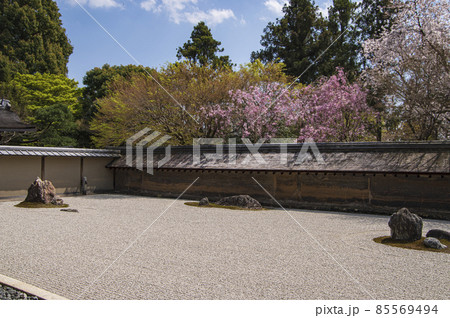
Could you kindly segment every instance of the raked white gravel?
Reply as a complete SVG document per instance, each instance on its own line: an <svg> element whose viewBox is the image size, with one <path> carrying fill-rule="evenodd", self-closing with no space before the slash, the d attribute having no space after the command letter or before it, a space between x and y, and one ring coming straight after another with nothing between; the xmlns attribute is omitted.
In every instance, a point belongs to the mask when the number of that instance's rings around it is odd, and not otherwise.
<svg viewBox="0 0 450 318"><path fill-rule="evenodd" d="M449 254L401 249L374 243L372 238L389 234L388 216L296 210L288 209L299 225L283 210L248 211L192 207L184 205L184 200L167 199L118 195L93 195L81 197L65 197L65 201L80 213L62 212L58 209L24 209L13 207L19 202L0 202L0 273L71 299L342 299L448 299L450 295ZM431 227L450 231L450 222L424 219L424 235ZM99 278L100 274L167 208L165 213Z"/></svg>

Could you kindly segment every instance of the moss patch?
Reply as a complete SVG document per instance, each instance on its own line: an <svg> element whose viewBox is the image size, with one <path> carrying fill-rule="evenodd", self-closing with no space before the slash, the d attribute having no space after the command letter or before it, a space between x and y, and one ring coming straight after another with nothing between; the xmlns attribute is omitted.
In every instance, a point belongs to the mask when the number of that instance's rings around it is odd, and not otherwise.
<svg viewBox="0 0 450 318"><path fill-rule="evenodd" d="M267 210L263 208L261 209L248 209L240 207L234 206L224 206L213 203L209 203L208 205L204 205L200 206L198 202L185 202L184 204L189 206L193 206L203 208L220 208L224 209L239 210L254 211Z"/></svg>
<svg viewBox="0 0 450 318"><path fill-rule="evenodd" d="M26 202L24 201L16 205L15 206L15 207L24 208L66 208L70 206L67 204L60 205L46 204L34 202Z"/></svg>
<svg viewBox="0 0 450 318"><path fill-rule="evenodd" d="M423 237L419 240L412 242L408 242L396 240L394 240L389 236L383 236L381 237L373 238L374 242L384 244L391 246L409 249L428 251L435 252L443 253L447 253L450 254L450 241L449 241L445 239L440 239L441 243L447 246L447 248L438 250L439 249L435 249L429 248L424 246L423 242L425 238L426 237Z"/></svg>

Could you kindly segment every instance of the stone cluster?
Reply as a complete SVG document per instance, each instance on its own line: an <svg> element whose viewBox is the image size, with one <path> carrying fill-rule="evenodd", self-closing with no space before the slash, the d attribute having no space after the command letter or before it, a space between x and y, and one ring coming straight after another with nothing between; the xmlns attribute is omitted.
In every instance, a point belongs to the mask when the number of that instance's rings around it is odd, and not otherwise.
<svg viewBox="0 0 450 318"><path fill-rule="evenodd" d="M406 208L402 208L392 215L388 223L391 230L391 238L395 240L410 242L416 241L422 238L422 233L423 223L422 218L412 213ZM438 240L443 239L450 240L450 232L438 229L432 229L426 235L427 237L423 243L426 247L436 249L444 249L448 247Z"/></svg>
<svg viewBox="0 0 450 318"><path fill-rule="evenodd" d="M262 209L262 205L255 199L248 195L235 195L237 196L233 196L225 197L216 202L217 205L226 206L231 206L243 208L248 209ZM202 198L199 202L199 206L206 206L209 204L209 200L206 196L205 198Z"/></svg>

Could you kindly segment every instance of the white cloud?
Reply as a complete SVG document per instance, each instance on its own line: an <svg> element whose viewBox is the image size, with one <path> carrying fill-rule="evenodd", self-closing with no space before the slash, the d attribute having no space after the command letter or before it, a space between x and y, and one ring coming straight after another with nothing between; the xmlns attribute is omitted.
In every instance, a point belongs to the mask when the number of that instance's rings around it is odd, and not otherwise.
<svg viewBox="0 0 450 318"><path fill-rule="evenodd" d="M284 6L284 5L288 3L288 0L266 0L264 3L267 9L274 13L278 15L281 15L282 13L282 9Z"/></svg>
<svg viewBox="0 0 450 318"><path fill-rule="evenodd" d="M283 14L282 9L286 3L287 4L290 1L286 0L266 0L264 3L265 7L273 13L278 14L276 15L281 15ZM318 10L324 17L328 17L328 8L333 5L331 0L328 0L320 5L319 6ZM362 0L354 0L359 3Z"/></svg>
<svg viewBox="0 0 450 318"><path fill-rule="evenodd" d="M161 3L160 7L168 11L170 19L175 23L178 24L183 21L186 20L186 12L183 11L188 7L188 10L191 9L192 5L197 3L197 0L162 0Z"/></svg>
<svg viewBox="0 0 450 318"><path fill-rule="evenodd" d="M81 4L82 5L86 5L91 8L103 8L124 7L115 0L69 0L69 2L73 5Z"/></svg>
<svg viewBox="0 0 450 318"><path fill-rule="evenodd" d="M156 0L147 0L142 2L141 1L140 6L141 8L147 11L157 11Z"/></svg>
<svg viewBox="0 0 450 318"><path fill-rule="evenodd" d="M198 23L200 21L204 21L208 24L212 25L219 24L230 18L235 18L233 11L229 9L211 9L207 11L201 10L196 6L198 0L145 0L140 3L141 8L147 11L157 12L166 11L170 20L175 23L178 24L182 22L188 22L194 24Z"/></svg>
<svg viewBox="0 0 450 318"><path fill-rule="evenodd" d="M185 15L187 21L193 24L197 24L198 22L203 21L209 25L215 25L221 23L227 19L232 18L236 18L232 10L228 9L213 9L206 11L186 12Z"/></svg>
<svg viewBox="0 0 450 318"><path fill-rule="evenodd" d="M328 9L331 5L332 7L332 3L331 1L327 1L324 3L321 4L323 5L320 5L318 10L322 15L324 17L328 17Z"/></svg>

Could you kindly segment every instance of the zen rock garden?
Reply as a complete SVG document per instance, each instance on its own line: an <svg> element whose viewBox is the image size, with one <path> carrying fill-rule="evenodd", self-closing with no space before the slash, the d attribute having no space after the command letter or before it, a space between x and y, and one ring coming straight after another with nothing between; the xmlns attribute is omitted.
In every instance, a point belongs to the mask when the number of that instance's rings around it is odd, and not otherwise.
<svg viewBox="0 0 450 318"><path fill-rule="evenodd" d="M423 221L421 217L411 212L407 208L403 208L392 214L388 222L390 229L390 238L383 237L383 240L374 239L378 242L400 247L417 249L440 250L447 249L447 245L443 244L440 240L450 241L450 232L439 229L432 229L426 234L426 238L422 238ZM263 209L262 205L255 199L248 195L234 195L236 196L225 197L212 204L207 197L202 198L196 206L203 207L235 208L249 210L258 210ZM407 243L417 243L412 247Z"/></svg>
<svg viewBox="0 0 450 318"><path fill-rule="evenodd" d="M374 239L375 242L386 244L394 246L407 248L438 251L447 249L447 245L440 241L450 242L450 232L439 229L432 229L426 234L426 238L422 238L423 221L421 217L411 212L406 208L402 208L392 215L388 222L390 229L390 237L382 237ZM21 207L29 208L38 207L61 207L60 211L67 212L79 212L75 209L67 209L68 205L56 194L56 190L51 181L47 180L41 180L38 176L35 181L29 186L26 200L16 206ZM235 195L233 196L225 197L213 203L206 197L202 198L198 203L185 203L188 205L192 205L200 207L207 207L237 209L250 210L263 210L261 203L249 195ZM412 242L415 245L407 245Z"/></svg>

